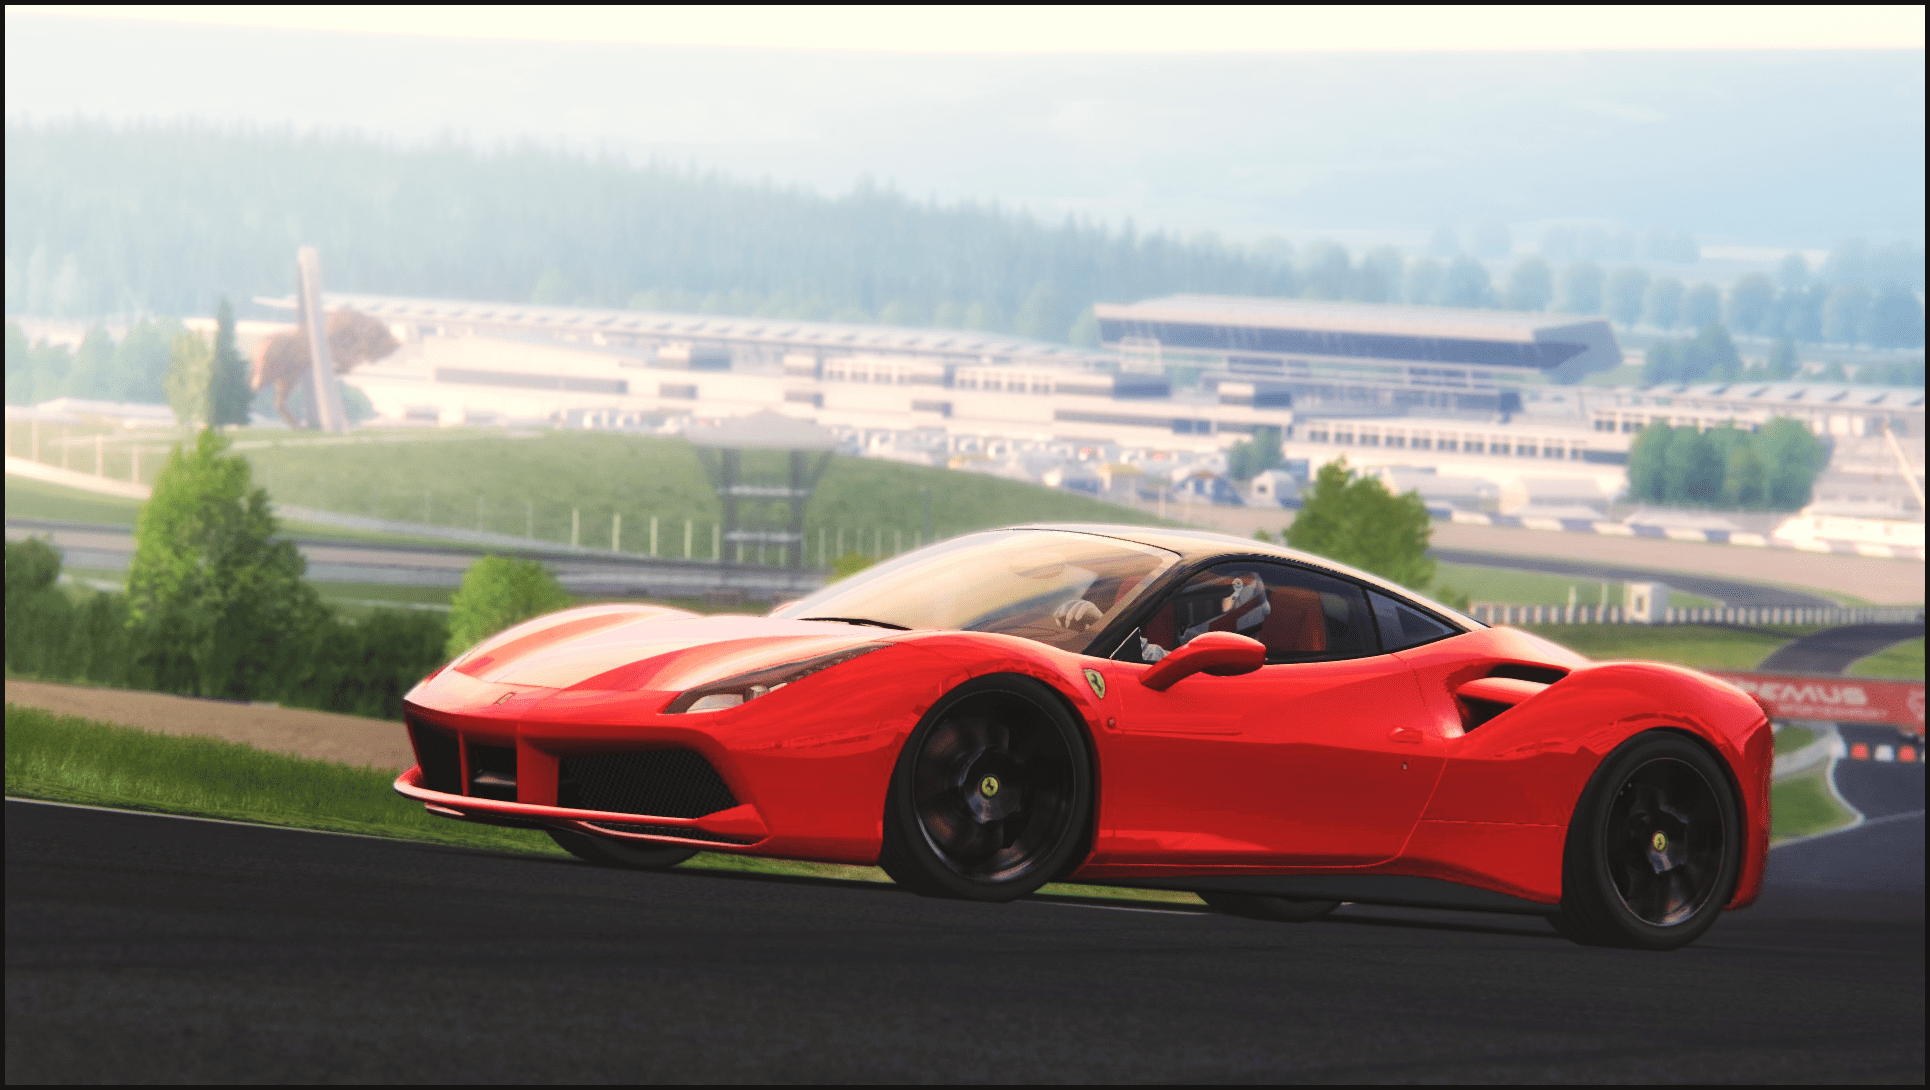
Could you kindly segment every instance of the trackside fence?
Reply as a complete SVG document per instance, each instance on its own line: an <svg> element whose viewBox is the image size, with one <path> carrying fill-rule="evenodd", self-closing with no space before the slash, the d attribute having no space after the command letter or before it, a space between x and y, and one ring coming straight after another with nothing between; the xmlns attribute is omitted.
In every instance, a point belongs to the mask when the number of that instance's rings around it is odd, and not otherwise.
<svg viewBox="0 0 1930 1090"><path fill-rule="evenodd" d="M1924 623L1925 611L1921 606L1864 607L1720 607L1668 608L1650 616L1638 616L1621 606L1534 606L1473 603L1468 613L1476 619L1494 625L1605 624L1652 624L1667 625L1696 624L1761 625L1892 623Z"/></svg>

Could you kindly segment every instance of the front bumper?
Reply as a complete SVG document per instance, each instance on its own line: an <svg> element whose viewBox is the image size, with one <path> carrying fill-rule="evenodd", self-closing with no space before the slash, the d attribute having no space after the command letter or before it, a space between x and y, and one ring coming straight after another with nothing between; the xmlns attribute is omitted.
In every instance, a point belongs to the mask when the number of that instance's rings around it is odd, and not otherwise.
<svg viewBox="0 0 1930 1090"><path fill-rule="evenodd" d="M769 838L769 830L753 805L745 804L700 818L688 818L576 809L435 791L422 785L423 771L418 765L399 775L393 786L398 793L424 803L427 810L440 816L483 823L546 826L606 837L664 843L678 843L724 851L753 849Z"/></svg>

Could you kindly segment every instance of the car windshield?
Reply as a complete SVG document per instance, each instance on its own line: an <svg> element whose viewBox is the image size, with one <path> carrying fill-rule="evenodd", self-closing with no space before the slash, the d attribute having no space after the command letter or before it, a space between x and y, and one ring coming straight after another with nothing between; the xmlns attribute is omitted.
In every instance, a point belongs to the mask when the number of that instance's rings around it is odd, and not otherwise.
<svg viewBox="0 0 1930 1090"><path fill-rule="evenodd" d="M936 544L867 570L775 611L772 616L796 619L822 618L921 629L970 630L1014 635L1079 653L1179 559L1173 552L1118 539L1061 531L1013 530L976 533Z"/></svg>

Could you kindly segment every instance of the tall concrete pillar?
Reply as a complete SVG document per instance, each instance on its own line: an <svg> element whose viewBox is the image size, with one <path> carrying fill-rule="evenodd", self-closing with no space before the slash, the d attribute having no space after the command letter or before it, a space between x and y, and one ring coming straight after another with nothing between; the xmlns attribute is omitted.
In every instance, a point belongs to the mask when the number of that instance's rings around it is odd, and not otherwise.
<svg viewBox="0 0 1930 1090"><path fill-rule="evenodd" d="M330 356L326 333L326 315L323 309L318 255L315 247L301 247L298 252L298 310L301 327L307 339L311 357L311 371L305 382L309 393L309 423L326 433L346 433L349 428L338 381Z"/></svg>

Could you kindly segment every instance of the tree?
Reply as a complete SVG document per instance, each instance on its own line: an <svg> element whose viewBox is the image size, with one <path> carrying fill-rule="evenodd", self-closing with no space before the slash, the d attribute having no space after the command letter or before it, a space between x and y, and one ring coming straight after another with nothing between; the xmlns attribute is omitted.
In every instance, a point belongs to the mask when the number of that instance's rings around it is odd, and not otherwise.
<svg viewBox="0 0 1930 1090"><path fill-rule="evenodd" d="M1801 253L1791 252L1778 263L1777 276L1778 284L1784 292L1801 292L1809 286L1810 272L1807 261Z"/></svg>
<svg viewBox="0 0 1930 1090"><path fill-rule="evenodd" d="M1552 272L1546 261L1536 256L1527 256L1518 261L1510 272L1506 292L1506 306L1511 310L1539 312L1546 309L1552 297Z"/></svg>
<svg viewBox="0 0 1930 1090"><path fill-rule="evenodd" d="M499 631L531 618L569 606L572 600L547 569L539 562L487 555L470 566L456 595L452 598L446 654L452 658Z"/></svg>
<svg viewBox="0 0 1930 1090"><path fill-rule="evenodd" d="M1299 514L1285 532L1287 544L1373 573L1391 581L1418 590L1426 588L1435 576L1435 562L1425 554L1432 534L1426 505L1414 491L1394 497L1376 477L1356 477L1343 458L1322 466Z"/></svg>
<svg viewBox="0 0 1930 1090"><path fill-rule="evenodd" d="M1692 426L1674 428L1663 462L1663 490L1668 502L1674 504L1712 504L1719 501L1726 463L1721 453L1707 434Z"/></svg>
<svg viewBox="0 0 1930 1090"><path fill-rule="evenodd" d="M115 350L113 368L115 393L108 399L142 403L170 401L163 381L171 365L173 344L183 330L179 322L170 318L143 320L129 329Z"/></svg>
<svg viewBox="0 0 1930 1090"><path fill-rule="evenodd" d="M74 397L119 401L120 385L116 380L114 365L115 344L111 336L99 324L90 327L74 356L73 366L62 385L65 392Z"/></svg>
<svg viewBox="0 0 1930 1090"><path fill-rule="evenodd" d="M1633 328L1642 316L1649 279L1648 273L1639 266L1625 265L1614 270L1608 278L1605 294L1605 314L1628 328Z"/></svg>
<svg viewBox="0 0 1930 1090"><path fill-rule="evenodd" d="M1868 320L1868 342L1877 348L1923 347L1924 343L1924 311L1914 292L1898 284L1890 284L1879 293L1872 304Z"/></svg>
<svg viewBox="0 0 1930 1090"><path fill-rule="evenodd" d="M1554 309L1564 313L1590 315L1602 313L1603 274L1599 266L1591 261L1582 260L1570 263L1562 269L1556 283Z"/></svg>
<svg viewBox="0 0 1930 1090"><path fill-rule="evenodd" d="M1513 247L1511 235L1507 227L1498 221L1490 218L1478 222L1473 230L1472 247L1477 255L1484 258L1503 258L1509 255Z"/></svg>
<svg viewBox="0 0 1930 1090"><path fill-rule="evenodd" d="M1644 319L1647 325L1664 330L1675 328L1680 318L1684 288L1680 280L1673 277L1658 277L1650 282L1644 294Z"/></svg>
<svg viewBox="0 0 1930 1090"><path fill-rule="evenodd" d="M246 425L249 421L249 408L254 396L249 384L248 364L237 347L233 310L225 296L218 304L211 393L211 423L219 425Z"/></svg>
<svg viewBox="0 0 1930 1090"><path fill-rule="evenodd" d="M1441 263L1432 258L1423 257L1410 263L1405 272L1402 296L1406 303L1418 305L1434 305L1440 301L1445 272Z"/></svg>
<svg viewBox="0 0 1930 1090"><path fill-rule="evenodd" d="M1794 342L1787 338L1778 340L1772 349L1765 366L1767 377L1776 380L1787 380L1796 374L1800 365Z"/></svg>
<svg viewBox="0 0 1930 1090"><path fill-rule="evenodd" d="M1228 475L1235 480L1246 481L1280 464L1282 459L1281 433L1278 428L1261 426L1255 428L1251 439L1236 444L1228 451Z"/></svg>
<svg viewBox="0 0 1930 1090"><path fill-rule="evenodd" d="M49 644L66 637L72 610L69 601L55 586L62 564L62 553L45 539L31 538L5 542L5 662L10 671L39 676L54 676L58 671L49 669L59 652Z"/></svg>
<svg viewBox="0 0 1930 1090"><path fill-rule="evenodd" d="M1759 273L1750 273L1738 278L1731 288L1727 309L1729 325L1744 334L1757 335L1765 331L1771 318L1775 296L1775 287L1767 276Z"/></svg>
<svg viewBox="0 0 1930 1090"><path fill-rule="evenodd" d="M215 374L215 353L212 345L199 334L184 331L176 335L172 346L170 366L164 381L169 403L183 426L197 426L213 423L212 405Z"/></svg>
<svg viewBox="0 0 1930 1090"><path fill-rule="evenodd" d="M1100 344L1099 328L1093 308L1087 306L1073 322L1067 331L1065 339L1067 343L1077 347L1097 348Z"/></svg>
<svg viewBox="0 0 1930 1090"><path fill-rule="evenodd" d="M1646 350L1642 381L1647 385L1659 385L1687 381L1682 355L1682 345L1676 341L1659 339Z"/></svg>
<svg viewBox="0 0 1930 1090"><path fill-rule="evenodd" d="M1441 301L1444 305L1471 308L1489 306L1493 297L1489 274L1485 266L1475 258L1462 256L1454 259L1448 269L1442 286Z"/></svg>
<svg viewBox="0 0 1930 1090"><path fill-rule="evenodd" d="M1861 285L1841 284L1831 290L1822 307L1822 337L1828 343L1852 345L1865 341L1872 301L1871 293Z"/></svg>
<svg viewBox="0 0 1930 1090"><path fill-rule="evenodd" d="M1720 323L1712 322L1703 326L1689 346L1687 373L1690 380L1711 379L1715 381L1732 381L1741 374L1742 366L1741 357L1727 331Z"/></svg>
<svg viewBox="0 0 1930 1090"><path fill-rule="evenodd" d="M1019 335L1037 340L1051 340L1066 328L1065 306L1057 288L1047 280L1036 284L1020 308L1015 319L1015 330Z"/></svg>
<svg viewBox="0 0 1930 1090"><path fill-rule="evenodd" d="M1667 423L1650 423L1637 433L1631 445L1628 473L1630 498L1638 502L1660 503L1667 502L1667 490L1664 481L1664 461L1672 440L1673 429Z"/></svg>
<svg viewBox="0 0 1930 1090"><path fill-rule="evenodd" d="M1758 455L1764 467L1766 506L1774 510L1798 510L1810 502L1814 482L1828 462L1828 450L1802 423L1788 418L1778 418L1765 425L1755 435Z"/></svg>
<svg viewBox="0 0 1930 1090"><path fill-rule="evenodd" d="M1337 243L1322 239L1309 243L1302 255L1298 272L1303 297L1318 300L1340 300L1347 296L1352 276L1352 264L1348 251Z"/></svg>
<svg viewBox="0 0 1930 1090"><path fill-rule="evenodd" d="M5 402L11 405L28 405L34 398L31 350L22 328L14 322L7 322L5 326Z"/></svg>
<svg viewBox="0 0 1930 1090"><path fill-rule="evenodd" d="M1723 436L1726 453L1726 470L1722 486L1722 500L1725 505L1745 509L1754 509L1762 506L1767 497L1767 474L1753 436L1730 429L1723 430L1734 434Z"/></svg>
<svg viewBox="0 0 1930 1090"><path fill-rule="evenodd" d="M275 671L286 650L299 646L326 614L313 588L303 580L305 562L291 541L276 538L279 527L264 489L252 487L247 459L225 453L229 444L212 429L203 429L191 451L178 446L172 451L139 515L128 581L131 625L138 633L141 652L164 689L223 699L249 699L272 688Z"/></svg>
<svg viewBox="0 0 1930 1090"><path fill-rule="evenodd" d="M1712 284L1705 282L1696 285L1688 290L1683 299L1679 322L1683 326L1694 329L1700 329L1721 319L1722 299L1720 291Z"/></svg>
<svg viewBox="0 0 1930 1090"><path fill-rule="evenodd" d="M1399 251L1391 247L1383 246L1368 251L1355 268L1349 298L1368 303L1383 303L1399 298L1404 261Z"/></svg>

